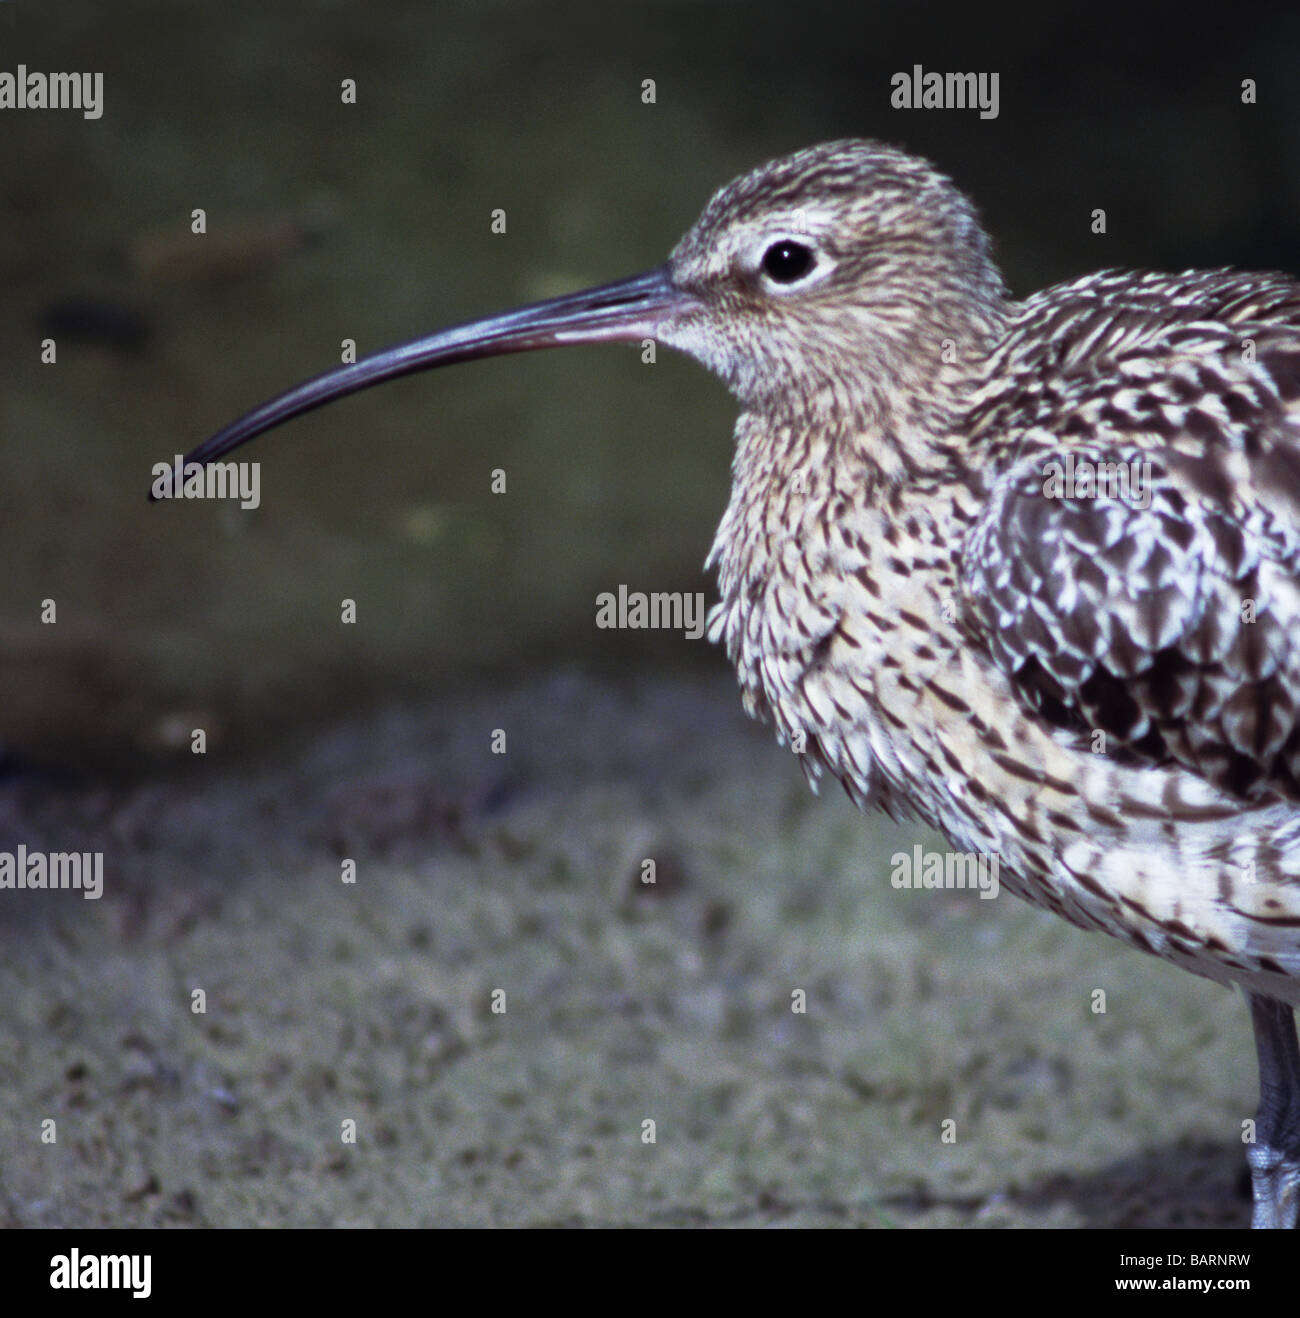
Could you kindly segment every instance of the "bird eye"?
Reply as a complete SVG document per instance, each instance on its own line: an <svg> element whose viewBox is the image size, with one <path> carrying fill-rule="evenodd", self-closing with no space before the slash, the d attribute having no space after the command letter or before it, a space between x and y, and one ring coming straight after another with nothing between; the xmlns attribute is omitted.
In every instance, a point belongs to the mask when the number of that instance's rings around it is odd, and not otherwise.
<svg viewBox="0 0 1300 1318"><path fill-rule="evenodd" d="M783 284L792 283L804 277L815 265L815 254L809 247L789 239L782 239L769 246L763 256L761 264L763 272L775 282Z"/></svg>

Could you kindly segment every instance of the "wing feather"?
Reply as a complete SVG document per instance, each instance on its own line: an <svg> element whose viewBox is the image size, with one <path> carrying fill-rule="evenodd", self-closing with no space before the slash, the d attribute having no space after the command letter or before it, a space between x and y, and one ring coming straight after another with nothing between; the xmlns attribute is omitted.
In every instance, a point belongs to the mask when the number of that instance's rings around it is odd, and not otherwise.
<svg viewBox="0 0 1300 1318"><path fill-rule="evenodd" d="M964 622L1025 704L1062 729L1097 739L1107 752L1150 764L1177 763L1246 802L1278 797L1300 802L1300 332L1300 293L1292 283L1247 291L1241 276L1215 275L1206 320L1171 322L1139 300L1107 309L1090 292L1076 334L1094 347L1085 353L1070 335L1053 345L1054 387L1035 392L1029 423L989 440L988 499L961 550ZM992 399L984 418L1004 427L1010 399ZM1095 323L1108 316L1115 332L1098 336Z"/></svg>

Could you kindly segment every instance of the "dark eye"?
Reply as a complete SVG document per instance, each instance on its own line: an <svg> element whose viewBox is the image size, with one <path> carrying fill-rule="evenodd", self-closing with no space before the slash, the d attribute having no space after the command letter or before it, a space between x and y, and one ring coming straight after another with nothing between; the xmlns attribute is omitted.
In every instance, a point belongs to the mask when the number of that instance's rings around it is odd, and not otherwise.
<svg viewBox="0 0 1300 1318"><path fill-rule="evenodd" d="M765 252L762 261L762 268L765 274L777 283L791 283L797 281L809 272L815 263L814 253L809 247L789 239L782 239L772 244Z"/></svg>

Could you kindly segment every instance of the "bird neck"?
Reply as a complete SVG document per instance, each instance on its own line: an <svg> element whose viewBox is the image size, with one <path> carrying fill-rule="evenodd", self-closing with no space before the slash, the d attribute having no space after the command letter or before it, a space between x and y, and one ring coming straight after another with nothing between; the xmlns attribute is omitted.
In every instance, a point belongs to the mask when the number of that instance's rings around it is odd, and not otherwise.
<svg viewBox="0 0 1300 1318"><path fill-rule="evenodd" d="M738 459L789 478L803 467L827 462L847 468L861 493L892 493L914 481L961 474L959 434L973 394L987 381L995 349L1007 332L1010 307L1000 293L979 299L946 297L937 289L924 315L914 305L905 312L880 301L863 310L860 325L844 324L767 371L757 371L737 429Z"/></svg>
<svg viewBox="0 0 1300 1318"><path fill-rule="evenodd" d="M831 377L819 388L787 392L775 407L767 400L742 412L736 426L735 483L789 486L810 498L831 494L846 495L856 504L887 501L909 486L960 478L965 474L959 437L968 399L981 382L980 363L970 356L966 361L944 362L928 377L899 365L844 384Z"/></svg>

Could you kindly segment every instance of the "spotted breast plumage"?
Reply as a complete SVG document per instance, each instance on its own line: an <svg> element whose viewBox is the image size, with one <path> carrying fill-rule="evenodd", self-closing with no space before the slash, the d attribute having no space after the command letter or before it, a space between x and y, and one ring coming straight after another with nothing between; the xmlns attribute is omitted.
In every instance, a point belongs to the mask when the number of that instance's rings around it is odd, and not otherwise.
<svg viewBox="0 0 1300 1318"><path fill-rule="evenodd" d="M1295 1225L1300 1177L1300 1058L1290 1006L1300 1002L1300 645L1300 382L1300 286L1285 276L1219 272L1095 274L1017 302L1009 297L968 199L927 162L875 142L843 141L809 149L759 168L719 191L662 268L641 277L436 334L307 383L226 428L191 456L201 463L330 398L422 367L553 344L654 335L719 373L740 402L731 497L712 549L721 595L709 628L735 662L747 710L772 722L814 781L829 772L861 804L921 818L961 849L997 856L1004 885L1031 902L1248 993L1260 1059L1261 1099L1252 1163L1256 1226Z"/></svg>

